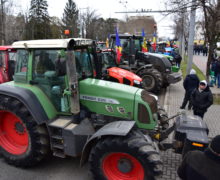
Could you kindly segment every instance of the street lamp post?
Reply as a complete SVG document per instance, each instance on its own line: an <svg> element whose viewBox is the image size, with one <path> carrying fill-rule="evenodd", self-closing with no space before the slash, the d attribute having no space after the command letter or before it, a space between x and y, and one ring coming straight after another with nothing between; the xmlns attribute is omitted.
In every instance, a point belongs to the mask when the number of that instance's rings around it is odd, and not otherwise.
<svg viewBox="0 0 220 180"><path fill-rule="evenodd" d="M190 16L190 26L189 33L188 48L188 58L187 69L187 73L188 75L191 69L192 69L193 55L194 40L195 30L195 19L196 11L195 7L196 3L196 0L192 0L192 6Z"/></svg>

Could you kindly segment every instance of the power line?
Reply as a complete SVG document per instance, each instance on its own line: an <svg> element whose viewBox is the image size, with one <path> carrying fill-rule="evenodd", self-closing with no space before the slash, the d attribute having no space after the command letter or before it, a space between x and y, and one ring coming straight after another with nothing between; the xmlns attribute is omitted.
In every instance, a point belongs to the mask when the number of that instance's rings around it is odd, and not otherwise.
<svg viewBox="0 0 220 180"><path fill-rule="evenodd" d="M163 13L167 12L171 13L180 12L179 10L153 10L149 9L151 10L147 10L141 9L143 10L129 11L124 12L126 11L114 12L117 13Z"/></svg>

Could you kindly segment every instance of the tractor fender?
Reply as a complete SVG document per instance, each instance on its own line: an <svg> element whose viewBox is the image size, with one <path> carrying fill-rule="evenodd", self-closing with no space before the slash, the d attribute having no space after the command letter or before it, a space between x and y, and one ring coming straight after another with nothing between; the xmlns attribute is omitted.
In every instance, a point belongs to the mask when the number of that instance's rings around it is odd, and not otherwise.
<svg viewBox="0 0 220 180"><path fill-rule="evenodd" d="M89 154L92 148L96 142L104 136L126 136L131 130L135 124L135 121L114 121L116 122L112 122L108 124L107 124L101 128L94 134L92 135L86 143L83 149L83 150L80 163L81 166L88 160Z"/></svg>
<svg viewBox="0 0 220 180"><path fill-rule="evenodd" d="M45 111L37 98L34 93L27 89L19 87L11 86L10 86L6 84L1 84L0 87L0 95L3 95L7 96L12 97L18 100L26 106L26 107L33 117L37 124L42 124L47 121L49 119Z"/></svg>
<svg viewBox="0 0 220 180"><path fill-rule="evenodd" d="M149 69L153 67L153 65L152 64L149 64L145 65L138 69L135 74L140 74L138 73L144 69Z"/></svg>

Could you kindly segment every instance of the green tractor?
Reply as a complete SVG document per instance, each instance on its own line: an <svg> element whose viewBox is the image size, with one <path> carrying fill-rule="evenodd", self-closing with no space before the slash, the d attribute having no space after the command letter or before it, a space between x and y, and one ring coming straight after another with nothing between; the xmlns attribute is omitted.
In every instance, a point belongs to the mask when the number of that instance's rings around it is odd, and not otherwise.
<svg viewBox="0 0 220 180"><path fill-rule="evenodd" d="M157 103L157 98L153 95L142 89L121 84L102 80L94 79L93 65L91 58L90 49L92 42L91 40L78 38L74 39L19 41L12 44L17 51L16 67L14 77L14 81L8 82L0 85L0 151L5 160L10 164L21 167L26 167L34 165L42 160L52 151L53 155L63 158L70 156L73 157L81 156L81 165L88 161L90 165L90 169L95 179L108 180L141 180L152 179L161 173L161 162L157 142L165 139L168 133L173 132L175 125L162 132L161 126L162 122L168 120L164 111L158 108ZM185 141L189 142L188 149L192 142L202 143L205 147L207 143L198 141L198 138L192 137L191 128L188 138L188 133L185 129L188 121L190 121L189 125L198 121L180 115L176 130L176 149L182 150ZM194 125L197 132L205 131L205 127L200 119L197 125Z"/></svg>

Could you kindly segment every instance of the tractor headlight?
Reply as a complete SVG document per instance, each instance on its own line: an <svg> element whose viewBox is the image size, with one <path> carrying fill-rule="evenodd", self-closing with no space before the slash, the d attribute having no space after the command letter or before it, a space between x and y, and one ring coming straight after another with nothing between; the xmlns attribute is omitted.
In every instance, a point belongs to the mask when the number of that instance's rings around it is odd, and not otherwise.
<svg viewBox="0 0 220 180"><path fill-rule="evenodd" d="M134 84L140 85L140 81L136 80L132 81L134 82Z"/></svg>

